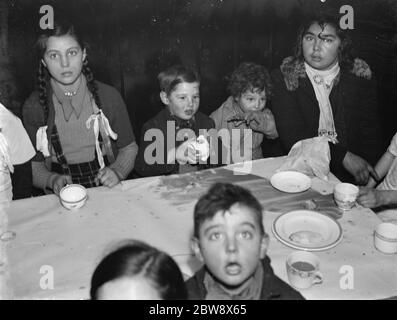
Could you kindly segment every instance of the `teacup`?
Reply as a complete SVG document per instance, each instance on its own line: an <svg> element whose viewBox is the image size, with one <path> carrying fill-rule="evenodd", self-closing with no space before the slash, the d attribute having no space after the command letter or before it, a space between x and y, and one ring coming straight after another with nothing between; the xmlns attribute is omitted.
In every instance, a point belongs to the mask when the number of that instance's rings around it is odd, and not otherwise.
<svg viewBox="0 0 397 320"><path fill-rule="evenodd" d="M85 203L87 198L87 191L85 187L81 185L77 184L69 184L71 185L67 185L61 189L59 196L62 204L65 208L70 210L74 209L78 209L82 207Z"/></svg>
<svg viewBox="0 0 397 320"><path fill-rule="evenodd" d="M299 289L305 289L309 288L314 284L319 284L323 282L323 276L319 270L320 263L319 258L315 255L309 252L303 251L295 251L288 256L286 262L287 273L289 282L294 288Z"/></svg>
<svg viewBox="0 0 397 320"><path fill-rule="evenodd" d="M375 230L374 235L374 246L380 251L384 253L389 254L397 253L397 225L390 223L380 223Z"/></svg>
<svg viewBox="0 0 397 320"><path fill-rule="evenodd" d="M344 210L349 210L353 208L356 203L356 200L358 196L359 192L359 188L356 186L352 184L348 183L340 183L335 186L334 191L334 199L339 209Z"/></svg>

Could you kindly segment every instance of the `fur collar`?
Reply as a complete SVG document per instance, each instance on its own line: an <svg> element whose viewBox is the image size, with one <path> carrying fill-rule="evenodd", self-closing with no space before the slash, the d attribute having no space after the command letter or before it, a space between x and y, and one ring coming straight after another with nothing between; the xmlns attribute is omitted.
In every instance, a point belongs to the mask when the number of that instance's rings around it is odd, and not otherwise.
<svg viewBox="0 0 397 320"><path fill-rule="evenodd" d="M284 78L285 83L288 90L292 91L296 90L299 86L299 79L307 77L303 61L296 60L291 56L284 59L280 67L281 72ZM372 73L368 64L363 60L359 58L355 58L354 62L353 67L350 71L354 75L368 80L372 78ZM335 79L335 84L338 83L340 76L340 72Z"/></svg>

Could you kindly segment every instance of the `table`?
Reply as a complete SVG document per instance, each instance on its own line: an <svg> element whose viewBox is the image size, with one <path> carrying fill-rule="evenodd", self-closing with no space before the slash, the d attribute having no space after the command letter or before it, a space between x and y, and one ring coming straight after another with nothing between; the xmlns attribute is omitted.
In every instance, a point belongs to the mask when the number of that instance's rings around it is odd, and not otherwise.
<svg viewBox="0 0 397 320"><path fill-rule="evenodd" d="M282 162L284 157L255 160L243 169L240 164L181 175L155 177L125 181L113 189L102 187L88 189L88 200L84 207L75 211L69 211L63 208L55 195L51 195L15 201L6 210L8 217L8 231L14 232L16 236L2 244L6 246L8 262L3 263L8 279L7 285L9 294L18 299L88 299L91 275L97 264L120 240L133 238L145 241L169 253L177 262L185 275L191 275L200 267L200 263L192 256L189 243L193 228L193 207L199 196L204 193L211 184L217 181L236 183L251 190L264 206L264 226L270 237L269 254L275 273L286 282L285 258L294 250L277 241L271 231L272 222L281 213L304 207L307 199L315 199L320 209L338 217L344 233L342 242L337 246L326 251L316 253L322 262L320 267L324 277L323 283L301 291L306 299L379 299L397 295L397 255L386 255L379 252L373 247L373 231L380 220L371 210L357 207L341 216L332 201L332 189L337 180L333 176L328 183L312 178L312 188L300 194L287 194L276 190L269 184L269 179Z"/></svg>

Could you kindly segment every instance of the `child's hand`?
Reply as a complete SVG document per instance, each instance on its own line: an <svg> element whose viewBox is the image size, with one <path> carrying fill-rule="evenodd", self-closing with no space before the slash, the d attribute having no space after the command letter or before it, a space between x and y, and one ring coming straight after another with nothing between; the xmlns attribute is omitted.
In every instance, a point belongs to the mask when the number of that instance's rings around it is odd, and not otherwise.
<svg viewBox="0 0 397 320"><path fill-rule="evenodd" d="M278 137L278 134L273 114L268 108L263 111L253 111L246 113L245 118L246 122L252 130L260 132L264 134L269 138L274 139Z"/></svg>
<svg viewBox="0 0 397 320"><path fill-rule="evenodd" d="M386 204L386 200L384 196L385 195L385 191L373 189L369 188L361 187L359 193L359 195L357 199L357 202L361 205L368 208L375 208Z"/></svg>
<svg viewBox="0 0 397 320"><path fill-rule="evenodd" d="M97 177L96 177L101 184L110 188L114 187L115 186L120 182L120 178L119 177L114 170L108 167L105 167L98 172Z"/></svg>
<svg viewBox="0 0 397 320"><path fill-rule="evenodd" d="M198 158L196 154L196 151L191 144L193 142L197 139L193 138L182 143L176 150L176 152L175 157L179 164L187 164L185 163L195 164L198 162Z"/></svg>
<svg viewBox="0 0 397 320"><path fill-rule="evenodd" d="M52 178L51 176L52 182L51 180L50 184L54 193L59 196L60 191L65 185L74 183L72 181L72 180L71 176L67 175L65 175L55 174Z"/></svg>

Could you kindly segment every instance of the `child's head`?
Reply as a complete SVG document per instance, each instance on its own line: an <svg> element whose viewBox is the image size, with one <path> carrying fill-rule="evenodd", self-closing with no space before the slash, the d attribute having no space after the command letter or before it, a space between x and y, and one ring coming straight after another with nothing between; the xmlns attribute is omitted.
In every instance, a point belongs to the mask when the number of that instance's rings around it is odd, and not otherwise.
<svg viewBox="0 0 397 320"><path fill-rule="evenodd" d="M83 63L86 58L86 50L85 46L76 33L74 26L67 22L55 23L54 29L48 29L42 34L40 36L37 42L41 65L45 67L53 79L60 84L66 86L74 84L81 75L83 67Z"/></svg>
<svg viewBox="0 0 397 320"><path fill-rule="evenodd" d="M200 97L199 89L200 81L199 77L195 70L186 67L182 65L177 65L169 68L159 74L158 78L161 90L160 97L163 103L168 107L171 114L179 118L186 120L190 120L198 110Z"/></svg>
<svg viewBox="0 0 397 320"><path fill-rule="evenodd" d="M97 267L92 277L90 294L92 299L96 300L98 299L143 300L152 300L161 299L165 300L180 299L187 299L187 294L183 278L178 266L170 256L163 252L140 241L133 240L106 256Z"/></svg>
<svg viewBox="0 0 397 320"><path fill-rule="evenodd" d="M210 188L207 193L200 198L194 209L194 237L192 241L193 250L199 259L205 263L207 269L219 283L229 290L237 289L247 284L254 274L261 260L265 257L268 243L268 239L262 223L262 207L258 200L247 190L234 184L217 183Z"/></svg>
<svg viewBox="0 0 397 320"><path fill-rule="evenodd" d="M37 81L39 92L40 103L44 109L46 118L48 117L48 108L47 83L49 76L63 88L69 88L73 87L72 91L76 91L81 74L85 75L87 82L87 87L92 94L98 107L101 108L101 102L97 90L97 86L92 72L88 65L87 52L86 54L87 45L81 39L76 31L75 27L70 23L66 21L58 21L54 24L54 28L45 30L39 37L37 41L37 46L39 57L38 79Z"/></svg>
<svg viewBox="0 0 397 320"><path fill-rule="evenodd" d="M266 101L272 93L272 84L270 75L266 68L260 65L248 62L246 62L241 64L235 69L230 78L228 89L230 93L243 111L245 112L250 111L260 111L264 109L266 104Z"/></svg>

